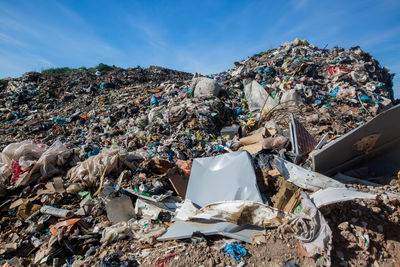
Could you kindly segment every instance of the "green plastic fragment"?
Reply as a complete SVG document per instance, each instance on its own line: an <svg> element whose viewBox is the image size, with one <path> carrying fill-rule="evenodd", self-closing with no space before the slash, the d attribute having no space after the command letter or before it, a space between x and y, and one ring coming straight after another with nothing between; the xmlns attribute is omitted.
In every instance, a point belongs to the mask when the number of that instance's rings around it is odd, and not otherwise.
<svg viewBox="0 0 400 267"><path fill-rule="evenodd" d="M302 204L301 203L294 209L294 213L296 214L299 214L302 210Z"/></svg>
<svg viewBox="0 0 400 267"><path fill-rule="evenodd" d="M317 258L316 263L320 265L324 265L324 263L325 261L323 256L321 254L321 256Z"/></svg>
<svg viewBox="0 0 400 267"><path fill-rule="evenodd" d="M78 193L78 196L91 200L93 200L92 196L91 196L90 192L86 191L82 191Z"/></svg>

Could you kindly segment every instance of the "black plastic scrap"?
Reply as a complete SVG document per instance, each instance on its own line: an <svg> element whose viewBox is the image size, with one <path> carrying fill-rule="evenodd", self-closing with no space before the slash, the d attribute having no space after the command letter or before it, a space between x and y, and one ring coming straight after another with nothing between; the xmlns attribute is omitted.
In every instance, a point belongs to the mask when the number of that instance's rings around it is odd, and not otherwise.
<svg viewBox="0 0 400 267"><path fill-rule="evenodd" d="M107 255L100 260L100 262L99 266L102 267L135 267L140 265L134 257L129 257L129 259L123 260L121 260L119 255L116 253L111 254Z"/></svg>

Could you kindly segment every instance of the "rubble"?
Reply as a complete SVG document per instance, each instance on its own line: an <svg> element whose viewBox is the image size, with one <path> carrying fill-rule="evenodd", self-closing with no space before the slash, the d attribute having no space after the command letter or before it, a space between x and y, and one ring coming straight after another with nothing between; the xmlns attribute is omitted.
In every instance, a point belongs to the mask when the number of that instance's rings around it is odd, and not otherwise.
<svg viewBox="0 0 400 267"><path fill-rule="evenodd" d="M189 266L265 265L276 266L336 266L361 265L388 266L400 264L400 186L398 161L396 116L399 106L393 96L392 83L393 75L375 59L359 47L320 49L305 40L296 40L238 62L227 71L205 77L158 67L121 69L114 66L97 71L77 70L67 74L36 73L30 72L19 78L1 80L0 87L0 230L0 265L5 266L84 266L98 264L102 266Z"/></svg>

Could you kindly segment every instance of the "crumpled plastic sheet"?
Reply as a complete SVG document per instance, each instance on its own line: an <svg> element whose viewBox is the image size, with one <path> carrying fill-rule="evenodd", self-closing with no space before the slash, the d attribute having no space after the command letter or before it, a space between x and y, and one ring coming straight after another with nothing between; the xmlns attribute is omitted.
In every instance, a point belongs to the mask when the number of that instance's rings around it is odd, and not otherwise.
<svg viewBox="0 0 400 267"><path fill-rule="evenodd" d="M244 91L248 103L249 109L252 112L258 112L262 110L262 112L266 113L271 110L279 104L267 93L267 92L258 82L254 80L252 81L247 81L245 82Z"/></svg>
<svg viewBox="0 0 400 267"><path fill-rule="evenodd" d="M37 172L35 171L40 170L41 175L44 177L50 177L56 175L60 172L58 166L63 166L67 161L70 157L72 153L72 150L68 149L64 144L59 141L56 141L43 153L31 170L31 174Z"/></svg>
<svg viewBox="0 0 400 267"><path fill-rule="evenodd" d="M78 165L68 171L67 175L67 179L70 179L71 182L80 182L84 183L87 187L96 187L100 185L101 179L113 172L117 171L121 169L124 164L133 170L135 166L132 160L143 159L135 155L132 155L124 150L117 146L110 147L112 148L102 150L98 155L89 158L82 162L79 162Z"/></svg>
<svg viewBox="0 0 400 267"><path fill-rule="evenodd" d="M301 198L302 210L300 214L294 218L286 222L284 227L289 225L295 233L295 237L299 240L298 247L299 251L302 256L312 257L317 254L323 255L326 261L326 265L329 266L331 262L330 258L330 254L332 247L332 232L327 222L324 217L306 193L301 192Z"/></svg>
<svg viewBox="0 0 400 267"><path fill-rule="evenodd" d="M8 185L12 188L28 185L32 181L40 176L45 177L51 177L60 173L59 167L63 166L72 155L72 151L59 141L54 142L50 147L43 144L39 144L29 140L26 140L21 142L11 144L4 148L3 152L0 155L0 182L4 185ZM11 173L12 167L14 161L14 170L18 162L18 177L14 177L15 183L11 183L12 171Z"/></svg>
<svg viewBox="0 0 400 267"><path fill-rule="evenodd" d="M10 144L3 149L2 153L0 153L0 180L1 184L5 185L9 185L11 176L12 175L11 170L12 161L17 162L23 171L28 170L40 157L44 152L48 146L43 145L39 145L29 140L24 141Z"/></svg>
<svg viewBox="0 0 400 267"><path fill-rule="evenodd" d="M212 222L227 222L241 225L246 224L259 226L268 228L272 227L276 227L282 224L282 221L290 219L290 215L279 210L262 203L244 200L238 200L217 202L209 204L200 209L197 209L190 200L186 199L176 215L176 219L191 221L200 221L209 223Z"/></svg>
<svg viewBox="0 0 400 267"><path fill-rule="evenodd" d="M120 222L113 225L104 229L102 233L101 243L111 243L115 241L123 239L127 237L133 238L144 244L153 244L156 242L156 238L160 236L166 232L165 226L158 224L152 224L151 222L147 222L147 220L136 221L136 219L132 219L126 222Z"/></svg>
<svg viewBox="0 0 400 267"><path fill-rule="evenodd" d="M239 262L241 258L243 258L247 253L247 251L244 246L236 243L232 243L232 244L226 244L223 250L224 254L230 254L231 257L237 262Z"/></svg>

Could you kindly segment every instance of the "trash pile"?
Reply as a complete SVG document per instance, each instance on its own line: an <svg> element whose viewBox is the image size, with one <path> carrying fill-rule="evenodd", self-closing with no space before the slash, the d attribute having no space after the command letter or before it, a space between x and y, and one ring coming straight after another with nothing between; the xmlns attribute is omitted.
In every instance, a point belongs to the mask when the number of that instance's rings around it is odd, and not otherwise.
<svg viewBox="0 0 400 267"><path fill-rule="evenodd" d="M48 75L27 72L22 78L0 80L1 105L0 116L0 265L5 266L76 266L97 264L101 266L170 266L174 265L241 266L282 266L393 265L400 264L400 156L400 129L395 122L400 115L400 106L393 97L392 74L376 60L358 47L347 50L340 48L320 49L304 40L283 43L279 48L258 54L240 62L226 72L208 76L194 75L158 67L123 69L113 67L106 72L81 70L65 75Z"/></svg>

